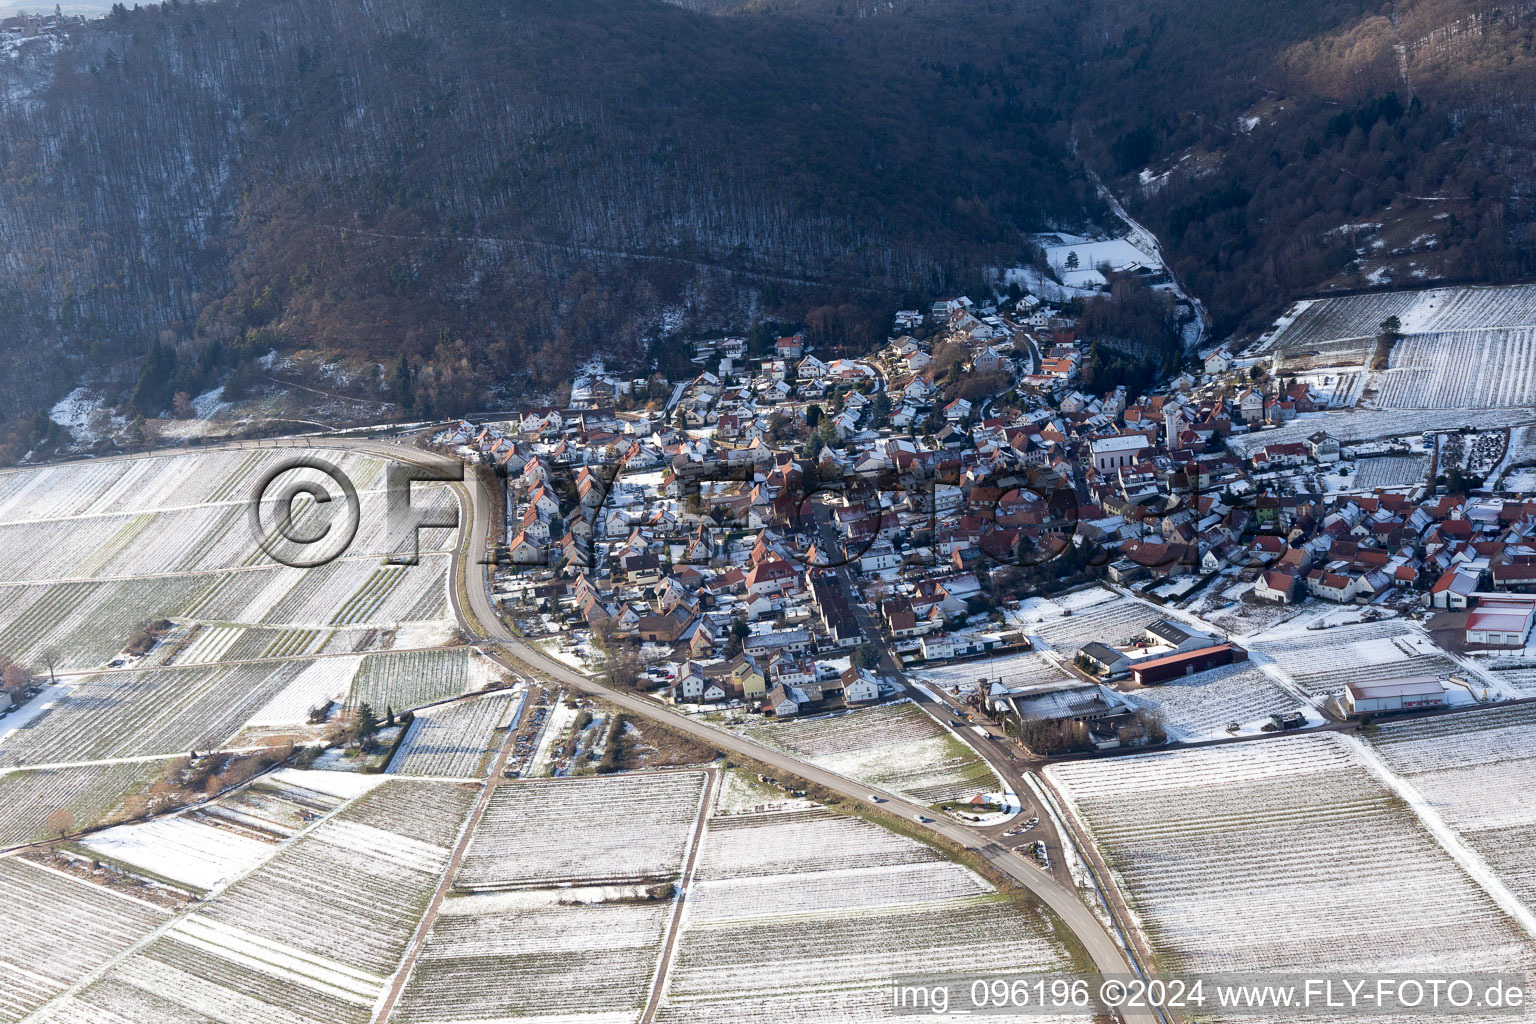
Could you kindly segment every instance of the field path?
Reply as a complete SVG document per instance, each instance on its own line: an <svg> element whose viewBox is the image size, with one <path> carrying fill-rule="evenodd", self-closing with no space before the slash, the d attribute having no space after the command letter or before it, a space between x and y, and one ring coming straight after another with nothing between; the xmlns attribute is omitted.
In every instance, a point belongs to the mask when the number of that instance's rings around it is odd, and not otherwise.
<svg viewBox="0 0 1536 1024"><path fill-rule="evenodd" d="M692 880L707 821L710 816L719 773L712 767L707 770L708 776L688 853L679 884L678 894L659 962L657 972L640 1024L648 1024L653 1021L665 991L672 956L681 932L684 905Z"/></svg>
<svg viewBox="0 0 1536 1024"><path fill-rule="evenodd" d="M419 923L390 986L375 1008L372 1020L378 1024L387 1020L408 980L442 904L448 893L469 845L498 785L502 780L502 772L514 746L515 729L508 729L489 776L483 783L481 791L428 906Z"/></svg>

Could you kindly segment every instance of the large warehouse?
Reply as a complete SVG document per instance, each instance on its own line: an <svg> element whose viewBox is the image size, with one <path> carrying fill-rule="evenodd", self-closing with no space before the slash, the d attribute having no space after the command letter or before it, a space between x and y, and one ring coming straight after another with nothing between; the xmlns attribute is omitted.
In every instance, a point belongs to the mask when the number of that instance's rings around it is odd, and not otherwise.
<svg viewBox="0 0 1536 1024"><path fill-rule="evenodd" d="M1220 644L1215 646L1177 653L1132 663L1131 672L1134 682L1141 686L1152 685L1248 659L1246 650L1231 644Z"/></svg>
<svg viewBox="0 0 1536 1024"><path fill-rule="evenodd" d="M1447 704L1445 687L1438 678L1426 676L1405 678L1365 683L1351 683L1346 688L1343 701L1346 711L1351 715L1441 707Z"/></svg>

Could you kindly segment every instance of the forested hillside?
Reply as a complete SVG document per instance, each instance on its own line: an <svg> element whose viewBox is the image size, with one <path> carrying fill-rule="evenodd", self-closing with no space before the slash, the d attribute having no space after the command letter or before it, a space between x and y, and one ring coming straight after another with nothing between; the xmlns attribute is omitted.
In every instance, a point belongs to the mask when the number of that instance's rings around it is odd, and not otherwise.
<svg viewBox="0 0 1536 1024"><path fill-rule="evenodd" d="M1224 4L1209 0L1127 0L1095 6L1082 25L1094 73L1085 76L1076 116L1092 161L1120 177L1116 188L1164 241L1183 280L1209 302L1219 332L1260 326L1298 295L1329 288L1401 287L1435 280L1504 281L1536 277L1536 210L1536 3L1471 0L1407 0L1377 4L1343 3Z"/></svg>
<svg viewBox="0 0 1536 1024"><path fill-rule="evenodd" d="M488 380L558 380L584 352L629 352L670 330L739 326L757 314L964 286L979 267L1019 253L1023 231L1047 222L1080 223L1089 193L1059 158L1042 98L1061 86L1027 41L1044 23L1004 5L987 18L997 33L985 41L942 31L947 5L876 20L824 17L723 19L641 0L578 0L566 4L461 0L233 0L116 12L57 47L31 46L8 70L0 123L0 235L5 241L0 343L55 392L86 370L133 375L147 352L177 380L139 392L139 410L152 415L178 389L195 394L225 368L276 347L363 354L391 363L404 351L419 381L419 413L452 412Z"/></svg>
<svg viewBox="0 0 1536 1024"><path fill-rule="evenodd" d="M1181 279L1209 302L1220 332L1256 325L1298 293L1434 279L1497 280L1532 276L1533 3L1440 0L1236 5L1206 0L701 0L674 5L645 0L215 0L135 9L0 48L0 411L23 447L35 413L87 378L131 410L154 416L180 391L195 395L272 349L380 363L407 379L392 393L416 415L446 415L484 400L488 386L510 393L548 386L590 351L667 355L675 338L836 306L853 342L884 327L878 314L939 292L980 289L986 269L1025 258L1027 232L1104 219L1083 164L1099 173L1161 237Z"/></svg>

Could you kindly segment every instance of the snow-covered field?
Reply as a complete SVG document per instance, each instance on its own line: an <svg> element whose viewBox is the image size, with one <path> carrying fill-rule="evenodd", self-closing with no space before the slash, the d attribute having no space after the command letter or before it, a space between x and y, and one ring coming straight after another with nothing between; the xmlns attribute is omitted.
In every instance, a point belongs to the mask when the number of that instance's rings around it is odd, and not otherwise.
<svg viewBox="0 0 1536 1024"><path fill-rule="evenodd" d="M467 890L507 889L568 883L623 884L675 878L681 872L684 851L699 810L706 775L698 772L669 772L653 774L506 783L498 787L465 855L457 884Z"/></svg>
<svg viewBox="0 0 1536 1024"><path fill-rule="evenodd" d="M1434 410L1354 410L1304 414L1281 426L1228 438L1228 448L1244 459L1269 444L1300 442L1320 429L1326 431L1345 443L1420 434L1427 430L1449 430L1468 426L1477 429L1499 429L1536 418L1536 410L1516 408L1489 409L1474 408Z"/></svg>
<svg viewBox="0 0 1536 1024"><path fill-rule="evenodd" d="M47 837L47 817L59 808L68 811L77 823L86 824L97 820L119 807L126 796L144 788L167 771L170 760L47 769L12 770L0 775L0 847Z"/></svg>
<svg viewBox="0 0 1536 1024"><path fill-rule="evenodd" d="M1520 328L1454 331L1408 335L1394 346L1389 369L1385 372L1375 404L1383 409L1451 409L1525 407L1536 405L1536 329Z"/></svg>
<svg viewBox="0 0 1536 1024"><path fill-rule="evenodd" d="M139 867L175 881L210 890L257 866L274 852L272 845L250 836L185 816L175 816L113 828L92 836L84 843L87 848L106 857Z"/></svg>
<svg viewBox="0 0 1536 1024"><path fill-rule="evenodd" d="M467 647L431 650L390 652L367 655L352 685L347 702L356 705L367 702L377 709L392 707L398 711L457 696L480 688L490 681L491 673L484 660Z"/></svg>
<svg viewBox="0 0 1536 1024"><path fill-rule="evenodd" d="M386 770L392 774L451 777L483 777L499 741L505 737L505 729L514 722L523 705L524 693L507 692L464 701L418 713Z"/></svg>
<svg viewBox="0 0 1536 1024"><path fill-rule="evenodd" d="M1351 338L1374 338L1382 321L1391 316L1398 316L1404 334L1536 326L1536 285L1450 287L1413 291L1386 292L1299 302L1288 314L1283 325L1271 335L1270 349L1314 348L1325 342Z"/></svg>
<svg viewBox="0 0 1536 1024"><path fill-rule="evenodd" d="M278 662L230 666L107 673L81 678L42 715L4 738L0 764L12 765L154 755L213 748L234 736L252 716L268 705L304 671L304 662Z"/></svg>
<svg viewBox="0 0 1536 1024"><path fill-rule="evenodd" d="M6 937L4 960L7 968L0 972L0 1021L12 1024L162 925L169 915L164 910L44 866L14 857L0 861L0 927ZM60 1017L59 1024L71 1018Z"/></svg>
<svg viewBox="0 0 1536 1024"><path fill-rule="evenodd" d="M888 980L893 972L1047 971L1068 969L1069 961L1041 913L1026 901L1010 901L966 868L943 860L928 848L863 821L812 807L798 810L734 814L709 820L659 1021L860 1021L888 1018Z"/></svg>
<svg viewBox="0 0 1536 1024"><path fill-rule="evenodd" d="M1252 663L1242 663L1171 680L1167 683L1131 690L1127 695L1136 703L1149 705L1161 711L1169 733L1174 738L1192 741L1218 739L1234 734L1247 734L1259 731L1271 715L1300 710L1319 722L1323 717ZM1237 733L1229 733L1227 727L1232 723L1238 723Z"/></svg>
<svg viewBox="0 0 1536 1024"><path fill-rule="evenodd" d="M407 568L378 565L391 546L385 526L382 460L338 451L316 451L349 476L359 490L361 508L357 535L343 557L311 571L278 566L260 549L247 517L251 494L263 475L294 455L289 449L165 455L0 472L0 648L26 662L36 662L44 649L58 650L60 671L98 668L120 651L142 622L162 617L205 629L179 656L186 662L311 653L338 627L395 628L404 623L446 619L451 530L423 531L421 564ZM236 630L261 623L311 631L307 645L263 650L250 645L260 638ZM426 507L452 503L450 491L424 487L412 502ZM281 482L325 478L307 469L283 475ZM320 516L311 502L302 515Z"/></svg>
<svg viewBox="0 0 1536 1024"><path fill-rule="evenodd" d="M643 891L576 887L475 893L446 900L391 1021L409 1024L524 1018L582 1021L591 1024L630 1024L637 1020L656 968L673 901L644 899ZM580 838L572 834L567 840L575 849Z"/></svg>
<svg viewBox="0 0 1536 1024"><path fill-rule="evenodd" d="M998 777L969 746L959 741L916 704L905 701L820 717L779 722L755 721L741 728L745 735L801 756L818 766L923 803L959 800L1000 789Z"/></svg>
<svg viewBox="0 0 1536 1024"><path fill-rule="evenodd" d="M1351 973L1388 972L1527 971L1536 965L1536 946L1367 765L1345 740L1333 734L1271 739L1234 747L1161 752L1128 758L1050 766L1045 772L1104 853L1158 958L1171 969L1188 971L1323 970Z"/></svg>
<svg viewBox="0 0 1536 1024"><path fill-rule="evenodd" d="M1275 665L1310 695L1324 696L1341 691L1346 684L1425 675L1447 676L1458 669L1459 665L1422 633L1401 622L1390 620L1314 631L1301 631L1287 637L1257 642L1254 649L1273 659Z"/></svg>
<svg viewBox="0 0 1536 1024"><path fill-rule="evenodd" d="M1536 707L1522 706L1476 711L1416 721L1383 723L1369 741L1392 772L1407 780L1437 814L1471 847L1530 912L1536 913Z"/></svg>
<svg viewBox="0 0 1536 1024"><path fill-rule="evenodd" d="M1101 589L1092 589L1075 596L1084 601L1072 610L1073 615L1062 617L1059 611L1053 616L1048 614L1037 623L1024 622L1023 627L1028 634L1044 639L1057 654L1069 658L1082 645L1091 641L1119 644L1140 633L1164 614L1144 603Z"/></svg>
<svg viewBox="0 0 1536 1024"><path fill-rule="evenodd" d="M980 679L1001 680L1004 685L1012 687L1049 684L1055 682L1070 682L1072 679L1039 653L1022 653L982 659L945 666L931 666L922 669L920 678L942 689L959 688L962 694L973 693Z"/></svg>
<svg viewBox="0 0 1536 1024"><path fill-rule="evenodd" d="M1430 460L1422 456L1385 456L1358 460L1349 489L1367 491L1377 488L1394 489L1410 488L1426 482Z"/></svg>
<svg viewBox="0 0 1536 1024"><path fill-rule="evenodd" d="M390 781L376 786L304 837L282 847L272 858L178 920L154 940L115 963L97 980L51 1006L40 1018L50 1024L75 1024L85 1021L132 1021L136 1024L176 1024L186 1021L364 1024L398 963L441 877L476 790L472 787L449 783ZM278 783L287 784L318 773L285 773Z"/></svg>

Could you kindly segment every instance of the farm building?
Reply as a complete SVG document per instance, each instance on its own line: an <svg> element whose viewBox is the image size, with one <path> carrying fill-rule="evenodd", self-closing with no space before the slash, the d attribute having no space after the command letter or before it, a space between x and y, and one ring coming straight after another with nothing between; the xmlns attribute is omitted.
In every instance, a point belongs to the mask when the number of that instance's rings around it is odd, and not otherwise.
<svg viewBox="0 0 1536 1024"><path fill-rule="evenodd" d="M1098 641L1092 641L1078 649L1075 656L1079 662L1084 662L1106 675L1111 676L1124 671L1128 667L1130 659L1124 652Z"/></svg>
<svg viewBox="0 0 1536 1024"><path fill-rule="evenodd" d="M1136 684L1142 686L1158 684L1169 680L1241 661L1247 659L1247 651L1232 644L1220 644L1215 646L1177 653L1162 657L1152 658L1133 664L1131 668L1132 677Z"/></svg>
<svg viewBox="0 0 1536 1024"><path fill-rule="evenodd" d="M1143 638L1152 644L1165 646L1172 648L1173 652L1183 652L1208 648L1217 645L1219 640L1165 619L1154 622L1143 631Z"/></svg>
<svg viewBox="0 0 1536 1024"><path fill-rule="evenodd" d="M1364 683L1350 683L1346 688L1343 701L1346 711L1351 715L1441 707L1447 703L1444 686L1438 678L1425 676Z"/></svg>
<svg viewBox="0 0 1536 1024"><path fill-rule="evenodd" d="M1518 596L1481 597L1476 608L1470 612L1465 629L1465 639L1468 644L1484 644L1516 647L1524 645L1532 629L1533 619L1536 615L1536 597Z"/></svg>

